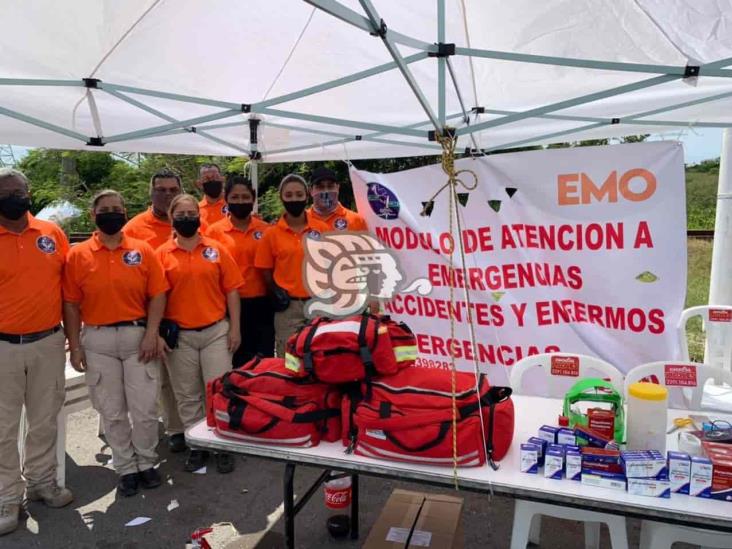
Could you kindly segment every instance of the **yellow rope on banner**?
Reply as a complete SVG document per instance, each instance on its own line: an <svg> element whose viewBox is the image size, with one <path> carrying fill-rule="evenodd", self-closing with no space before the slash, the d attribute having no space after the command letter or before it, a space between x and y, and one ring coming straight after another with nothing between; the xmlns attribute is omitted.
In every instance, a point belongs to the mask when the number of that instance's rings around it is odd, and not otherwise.
<svg viewBox="0 0 732 549"><path fill-rule="evenodd" d="M477 186L477 177L475 173L469 170L455 170L455 150L457 142L457 138L449 134L444 136L437 135L436 139L442 148L442 168L448 177L447 183L437 191L429 201L433 201L441 191L447 187L449 192L448 204L449 214L449 233L454 239L454 219L457 218L458 228L460 224L459 216L456 211L455 204L457 196L457 185L459 184L467 190L474 190ZM455 489L459 489L458 466L457 432L456 367L454 354L450 353L451 379L452 423L453 476ZM455 243L453 239L449 256L449 273L454 271L454 259ZM458 177L465 172L472 175L474 180L472 186L468 185ZM450 314L450 340L455 341L455 320L454 315ZM454 303L454 289L452 284L449 284L449 298L452 311ZM457 238L461 238L460 233Z"/></svg>

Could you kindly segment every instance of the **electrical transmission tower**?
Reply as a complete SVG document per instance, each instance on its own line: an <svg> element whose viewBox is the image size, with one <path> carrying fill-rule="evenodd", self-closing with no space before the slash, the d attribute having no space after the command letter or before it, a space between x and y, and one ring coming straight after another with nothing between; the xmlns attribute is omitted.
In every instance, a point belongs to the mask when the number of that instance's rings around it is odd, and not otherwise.
<svg viewBox="0 0 732 549"><path fill-rule="evenodd" d="M0 167L11 167L15 165L16 161L12 147L9 145L0 145Z"/></svg>

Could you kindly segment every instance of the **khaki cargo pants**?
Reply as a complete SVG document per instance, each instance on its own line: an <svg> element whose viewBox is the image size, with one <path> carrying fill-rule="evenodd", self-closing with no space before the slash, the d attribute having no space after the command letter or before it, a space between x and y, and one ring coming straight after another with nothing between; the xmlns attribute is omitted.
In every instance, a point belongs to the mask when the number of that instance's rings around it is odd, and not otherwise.
<svg viewBox="0 0 732 549"><path fill-rule="evenodd" d="M29 487L46 485L54 482L56 477L56 467L57 417L63 404L65 391L65 338L62 330L33 343L15 344L0 341L0 503L20 503L25 487L24 476ZM28 430L25 442L25 459L22 465L22 477L18 449L18 437L21 412L25 403Z"/></svg>
<svg viewBox="0 0 732 549"><path fill-rule="evenodd" d="M223 320L201 331L181 329L179 333L178 345L168 356L168 365L171 382L178 404L179 414L185 428L189 428L205 417L205 391L207 382L222 375L231 368L231 354L228 350L228 340L229 324L228 320Z"/></svg>
<svg viewBox="0 0 732 549"><path fill-rule="evenodd" d="M159 362L143 364L138 358L140 343L144 334L144 328L135 326L109 327L86 326L83 331L81 341L85 351L87 363L86 382L88 386L92 403L101 416L107 441L112 451L114 469L120 476L152 468L157 463L158 424Z"/></svg>
<svg viewBox="0 0 732 549"><path fill-rule="evenodd" d="M306 321L304 310L306 301L296 300L293 299L286 310L275 313L274 321L275 333L275 350L277 358L284 358L287 339L301 327Z"/></svg>

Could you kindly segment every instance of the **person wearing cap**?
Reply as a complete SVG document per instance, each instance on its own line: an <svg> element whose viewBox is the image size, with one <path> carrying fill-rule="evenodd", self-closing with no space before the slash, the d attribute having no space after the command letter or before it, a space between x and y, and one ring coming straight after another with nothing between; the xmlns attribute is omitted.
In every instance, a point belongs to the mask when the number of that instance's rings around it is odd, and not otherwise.
<svg viewBox="0 0 732 549"><path fill-rule="evenodd" d="M178 332L177 341L167 341L166 348L169 372L179 407L179 413L187 430L205 417L205 388L207 382L224 374L230 367L232 354L240 345L240 304L238 288L243 284L242 274L233 259L222 243L199 234L200 216L198 201L191 195L184 194L176 197L171 204L169 213L174 229L174 237L155 252L163 266L170 288L164 317L166 321L175 325ZM208 457L208 453L201 450L191 450L184 469L191 472L201 469ZM221 473L230 473L234 468L234 458L228 453L216 453L216 468Z"/></svg>
<svg viewBox="0 0 732 549"><path fill-rule="evenodd" d="M310 191L313 201L313 205L307 212L314 218L326 224L331 231L368 231L367 226L363 217L357 213L343 206L339 201L339 183L336 174L328 168L322 167L314 170L311 177Z"/></svg>
<svg viewBox="0 0 732 549"><path fill-rule="evenodd" d="M261 271L254 267L254 259L262 238L271 227L252 213L256 198L256 192L247 178L239 174L230 174L226 180L224 195L228 209L228 216L209 227L206 236L221 242L237 263L245 283L238 289L241 300L241 345L233 355L232 364L236 368L248 362L257 354L264 357L272 357L274 353L274 311L270 300L267 296L267 288Z"/></svg>
<svg viewBox="0 0 732 549"><path fill-rule="evenodd" d="M180 176L172 170L164 168L154 173L150 181L150 192L151 206L143 212L135 216L126 223L123 230L126 235L132 238L145 241L156 249L171 238L172 232L172 226L167 212L174 197L182 193L182 184ZM174 453L182 452L187 449L183 432L183 424L178 414L178 407L167 371L163 368L160 373L160 401L165 429L168 439L169 450Z"/></svg>
<svg viewBox="0 0 732 549"><path fill-rule="evenodd" d="M15 169L3 168L0 172L0 298L0 491L0 535L10 533L17 528L21 503L27 483L27 500L42 501L50 507L62 507L74 500L70 489L59 487L56 482L56 465L57 417L64 401L65 338L60 325L62 314L62 271L68 243L62 230L53 223L37 219L28 212L31 204L27 177ZM28 429L24 442L24 463L19 463L18 436L22 406L25 406Z"/></svg>
<svg viewBox="0 0 732 549"><path fill-rule="evenodd" d="M308 193L307 184L303 178L295 174L288 174L282 180L279 187L279 194L285 211L275 225L264 234L255 257L255 267L261 270L275 309L275 344L276 356L284 358L286 340L306 319L304 312L304 304L310 297L303 283L302 276L304 254L303 237L318 239L324 233L329 231L329 227L306 212Z"/></svg>
<svg viewBox="0 0 732 549"><path fill-rule="evenodd" d="M207 163L201 165L199 169L199 177L196 183L196 187L203 192L204 196L199 203L201 222L204 228L217 222L224 218L227 214L226 203L223 196L224 178L218 165L213 163Z"/></svg>
<svg viewBox="0 0 732 549"><path fill-rule="evenodd" d="M165 306L168 286L163 270L150 244L127 236L122 230L126 220L126 211L123 198L117 191L105 190L97 194L92 201L91 213L98 230L87 240L74 246L68 254L64 274L64 317L69 343L71 365L79 371L84 371L92 405L101 415L107 442L112 449L113 466L119 477L117 491L121 496L131 496L137 493L139 487L154 488L161 484L160 476L154 467L157 461L158 425L157 409L159 386L159 326Z"/></svg>

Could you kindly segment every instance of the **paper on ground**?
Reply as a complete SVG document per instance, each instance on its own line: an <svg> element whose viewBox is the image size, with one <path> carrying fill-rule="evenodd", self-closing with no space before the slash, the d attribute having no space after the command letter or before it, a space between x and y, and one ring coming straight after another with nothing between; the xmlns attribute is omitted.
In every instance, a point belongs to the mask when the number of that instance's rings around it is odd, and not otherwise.
<svg viewBox="0 0 732 549"><path fill-rule="evenodd" d="M136 517L124 525L127 527L136 526L144 524L150 521L152 519L149 517Z"/></svg>

